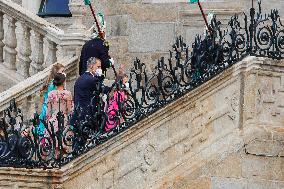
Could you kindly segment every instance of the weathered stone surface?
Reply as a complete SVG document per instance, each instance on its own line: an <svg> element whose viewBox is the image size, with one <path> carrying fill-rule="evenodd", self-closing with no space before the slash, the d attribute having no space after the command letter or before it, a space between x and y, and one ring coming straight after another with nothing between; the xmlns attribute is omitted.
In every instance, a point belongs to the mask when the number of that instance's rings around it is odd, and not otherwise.
<svg viewBox="0 0 284 189"><path fill-rule="evenodd" d="M40 6L41 2L41 0L34 0L32 4L29 0L21 0L22 1L22 4L21 5L27 9L35 14L37 14L39 11ZM17 0L17 1L21 1L19 0Z"/></svg>
<svg viewBox="0 0 284 189"><path fill-rule="evenodd" d="M256 72L263 73L260 79L255 80L256 86L260 83L265 83L265 74L269 82L277 66L277 75L283 75L284 71L281 66L282 62L272 61L259 58L248 58L230 68L222 74L218 76L142 121L126 131L96 148L53 173L42 171L34 178L37 182L34 187L69 188L83 189L92 188L160 188L181 189L185 188L196 189L266 189L283 188L284 176L283 168L284 159L278 155L282 153L283 130L278 118L271 120L263 126L263 120L254 116L255 122L244 121L240 115L248 112L242 108L252 105L247 102L254 104L254 101L244 100L245 104L240 104L240 99L246 93L243 89L253 86L242 81L249 81ZM0 169L0 177L7 178L5 184L1 183L5 188L14 186L27 187L31 181L29 176L21 178L23 182L15 182L20 177L5 169ZM253 95L259 88L250 89ZM47 174L51 174L52 179L47 181ZM23 170L15 169L21 175ZM280 111L279 116L283 116L284 112ZM266 111L268 118L271 111ZM29 174L35 174L33 170ZM271 69L267 68L268 63ZM265 70L261 68L265 65Z"/></svg>
<svg viewBox="0 0 284 189"><path fill-rule="evenodd" d="M235 155L227 157L221 164L220 164L213 168L213 170L211 170L211 174L216 175L214 176L226 178L228 177L239 178L243 177L242 176L242 168L241 164L242 160L242 157L238 155Z"/></svg>
<svg viewBox="0 0 284 189"><path fill-rule="evenodd" d="M8 70L4 65L0 64L0 73L1 77L0 84L0 93L3 92L13 86L18 83L25 78L18 74L13 72L12 70Z"/></svg>
<svg viewBox="0 0 284 189"><path fill-rule="evenodd" d="M74 188L78 189L93 188L147 188L238 189L265 189L284 188L283 156L284 126L283 104L284 90L283 62L250 57L229 69L210 81L136 125L131 129L100 146L57 171L30 171L19 169L0 169L0 188ZM155 66L155 61L168 50L177 33L183 33L188 42L192 40L195 33L202 34L204 26L201 18L198 14L198 6L187 6L185 2L171 3L155 0L148 1L126 0L121 1L113 0L97 1L96 9L105 9L108 14L110 26L108 32L111 36L111 53L118 63L125 63L128 67L134 58L138 56L151 67ZM231 13L236 12L248 7L250 2L246 1L207 1L204 5L206 11L214 9L225 22ZM6 101L1 103L2 107L6 106L8 100L17 95L25 99L35 100L33 96L28 96L40 86L33 81L33 85L26 95L20 86L11 91L9 98L4 95ZM71 42L65 40L59 49L65 57L68 54ZM20 15L27 16L26 20L33 20L44 25L48 23L34 17L28 17L21 8ZM278 5L283 8L283 2L274 0L264 5ZM75 80L73 69L69 83ZM90 17L86 17L86 22L90 24ZM17 37L21 31L16 31Z"/></svg>
<svg viewBox="0 0 284 189"><path fill-rule="evenodd" d="M284 181L283 165L282 167L283 162L284 162L283 158L275 157L259 156L249 155L244 157L243 156L242 165L242 173L243 177L247 178L251 178L264 179L271 180Z"/></svg>
<svg viewBox="0 0 284 189"><path fill-rule="evenodd" d="M129 49L127 49L131 52L144 52L163 51L163 52L167 51L173 42L175 38L175 24L173 23L143 23L145 24L132 23L130 32L129 45Z"/></svg>
<svg viewBox="0 0 284 189"><path fill-rule="evenodd" d="M284 187L284 183L283 182L273 181L269 181L249 179L250 180L245 179L227 178L219 178L217 177L212 179L212 189L281 189Z"/></svg>
<svg viewBox="0 0 284 189"><path fill-rule="evenodd" d="M272 140L258 140L256 139L248 144L246 147L246 149L247 153L252 154L259 155L263 155L273 157L281 156L281 154L279 153L283 152L284 148L284 141Z"/></svg>
<svg viewBox="0 0 284 189"><path fill-rule="evenodd" d="M112 16L109 16L108 19L109 24L109 28L106 28L111 31L108 31L111 37L120 36L127 36L129 35L130 25L129 27L130 22L129 21L130 19L128 15L116 15Z"/></svg>

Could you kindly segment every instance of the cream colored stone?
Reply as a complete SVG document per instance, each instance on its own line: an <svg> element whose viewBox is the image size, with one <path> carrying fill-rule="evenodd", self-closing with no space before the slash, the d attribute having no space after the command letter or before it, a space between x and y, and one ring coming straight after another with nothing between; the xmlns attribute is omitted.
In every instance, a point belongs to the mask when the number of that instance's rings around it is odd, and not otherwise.
<svg viewBox="0 0 284 189"><path fill-rule="evenodd" d="M70 163L59 170L48 171L5 168L0 169L0 187L5 188L74 188L78 189L95 188L176 188L212 189L263 188L283 188L283 131L284 119L283 110L284 76L283 61L272 61L268 59L249 57L225 71L220 75L145 119L123 133ZM129 28L129 22L137 22L140 27L159 22L161 26L166 22L171 22L177 25L171 35L181 32L193 33L189 28L182 30L195 24L198 30L203 28L202 18L192 23L186 20L197 18L197 7L193 8L188 6L184 3L172 4L148 4L157 2L144 0L142 4L134 0L124 0L118 4L117 0L99 1L99 7L109 6L109 16L123 15L125 19L119 24ZM52 58L46 60L50 65L55 59L55 53L60 61L65 58L67 69L70 75L69 84L76 79L76 65L79 57L69 58L75 55L79 55L80 47L86 39L85 35L75 34L68 34L49 23L35 16L7 0L2 0L0 4L0 11L18 21L27 23L32 30L45 37L50 43L58 45L58 52L51 51ZM51 67L49 67L0 95L0 108L5 108L14 96L28 110L33 112L36 108L37 97L33 94L38 92ZM111 50L112 56L117 57L117 62L129 63L137 56L141 57L152 68L157 60L164 52L152 52L145 54L140 52L130 53L128 29L124 32L118 32L119 25L117 25L114 34L121 35L111 39L113 46ZM239 12L245 3L231 1L227 3L213 1L205 5L206 11L218 7L219 14L223 13L222 17L224 21L233 12ZM44 50L40 50L36 55L41 55ZM2 26L0 22L0 40ZM145 53L148 47L143 46ZM42 57L39 64L43 63ZM228 9L233 5L234 9ZM81 17L77 11L77 16Z"/></svg>
<svg viewBox="0 0 284 189"><path fill-rule="evenodd" d="M220 177L226 177L241 178L242 176L241 156L237 155L233 156L227 157L227 159L225 160L219 165L213 168L214 170L211 171L215 172L214 175Z"/></svg>
<svg viewBox="0 0 284 189"><path fill-rule="evenodd" d="M84 26L82 22L83 22L83 18L86 12L86 7L83 2L84 1L78 0L70 0L69 5L70 12L72 13L72 17L74 20L73 24L68 28L68 32L71 33L85 33L86 27L87 26Z"/></svg>
<svg viewBox="0 0 284 189"><path fill-rule="evenodd" d="M271 120L270 125L260 125L253 122L242 122L240 115L243 111L239 102L243 85L239 84L242 76L244 81L257 71L273 73L274 66L281 68L278 74L284 74L281 66L282 62L274 61L270 63L271 69L262 69L262 65L266 64L269 60L256 58L249 58L230 68L220 75L145 119L126 131L78 158L60 169L56 177L50 183L52 187L84 189L89 188L189 188L199 189L216 188L231 188L259 186L259 181L269 188L276 187L281 188L283 180L283 158L279 157L281 153L282 129L274 126L278 124L278 119ZM6 170L0 169L0 175L11 175L5 187L14 185L25 186L29 178L25 177L21 183L11 180L19 178ZM47 173L43 171L40 175L43 180L36 182L40 185L48 182L44 179ZM263 123L261 119L256 119L259 123ZM254 104L254 101L244 101L250 103ZM22 170L16 169L20 175ZM262 77L261 84L266 79ZM265 111L269 117L269 111ZM271 75L267 79L270 81ZM60 182L55 181L59 178Z"/></svg>
<svg viewBox="0 0 284 189"><path fill-rule="evenodd" d="M59 60L68 56L79 55L81 47L88 38L84 31L80 33L71 30L67 33L31 12L18 4L8 0L0 1L0 57L0 62L3 62L3 54L2 49L5 43L4 52L4 65L9 69L14 70L14 73L9 76L6 80L21 80L39 72L40 71ZM76 21L76 27L79 28L79 21ZM78 12L75 5L74 14ZM62 51L57 52L57 46ZM83 14L78 13L79 17ZM74 5L74 2L70 4ZM2 21L4 16L4 22ZM4 37L4 43L2 42ZM80 1L81 5L82 1Z"/></svg>
<svg viewBox="0 0 284 189"><path fill-rule="evenodd" d="M17 46L17 42L16 35L15 31L16 25L15 26L16 21L13 17L7 16L8 26L7 25L7 30L5 33L5 38L4 42L5 46L4 47L4 64L9 68L7 69L16 70L16 58L17 52L15 49Z"/></svg>
<svg viewBox="0 0 284 189"><path fill-rule="evenodd" d="M4 21L3 15L4 15L1 11L0 16L0 62L3 63L4 59L3 54L4 56L3 52L3 48L5 45L3 42L4 36L4 32L3 19Z"/></svg>
<svg viewBox="0 0 284 189"><path fill-rule="evenodd" d="M173 185L173 189L210 189L211 187L211 179L209 178L203 178L205 177L198 178L195 180L189 180L189 179L185 177L186 178L179 178L175 180L174 181Z"/></svg>

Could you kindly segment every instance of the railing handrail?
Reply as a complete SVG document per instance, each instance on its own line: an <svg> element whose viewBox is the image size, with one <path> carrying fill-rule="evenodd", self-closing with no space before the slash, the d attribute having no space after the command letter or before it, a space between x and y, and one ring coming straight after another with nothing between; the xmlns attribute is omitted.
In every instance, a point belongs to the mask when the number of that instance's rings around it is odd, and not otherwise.
<svg viewBox="0 0 284 189"><path fill-rule="evenodd" d="M33 13L28 10L25 9L21 6L11 1L7 0L1 0L0 3L0 10L5 13L19 21L24 22L31 28L35 28L38 32L43 34L47 37L56 42L60 41L62 36L64 35L64 31L40 17L39 17Z"/></svg>
<svg viewBox="0 0 284 189"><path fill-rule="evenodd" d="M8 107L12 99L17 99L15 100L19 101L27 97L33 93L37 92L40 90L49 74L51 69L53 65L51 65L42 71L41 71L34 75L19 83L5 91L1 93L0 94L0 111L2 111ZM78 64L73 64L79 59L77 58L79 57L75 56L70 58L70 57L60 60L60 63L64 65L67 74L72 68L72 66L76 66Z"/></svg>

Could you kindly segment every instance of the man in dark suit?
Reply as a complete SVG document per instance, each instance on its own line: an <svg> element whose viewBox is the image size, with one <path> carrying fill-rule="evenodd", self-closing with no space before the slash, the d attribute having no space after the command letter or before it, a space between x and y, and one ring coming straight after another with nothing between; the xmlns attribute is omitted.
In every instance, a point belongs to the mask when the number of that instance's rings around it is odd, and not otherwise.
<svg viewBox="0 0 284 189"><path fill-rule="evenodd" d="M94 38L86 42L83 46L81 53L79 67L79 74L82 75L87 69L87 61L88 61L90 57L95 57L100 59L101 61L101 67L104 73L106 72L107 68L110 68L114 63L113 59L110 57L109 52L109 47L108 43L105 39L105 37L106 23L104 19L104 15L102 13L98 13L97 15L100 28L103 34L103 36L98 35L98 31L96 31L96 27L94 25L93 28L93 32L92 37Z"/></svg>
<svg viewBox="0 0 284 189"><path fill-rule="evenodd" d="M109 88L103 86L103 82L104 76L102 75L101 62L99 58L91 57L87 62L87 71L80 76L76 81L74 87L74 98L75 110L74 114L71 119L70 124L73 125L77 125L76 123L80 122L83 123L82 128L89 128L95 131L101 131L103 127L102 106L103 104L101 100L100 93L108 93Z"/></svg>
<svg viewBox="0 0 284 189"><path fill-rule="evenodd" d="M97 58L93 57L91 57L87 62L87 71L84 72L76 81L74 87L74 101L75 107L79 107L83 109L90 105L91 103L92 98L95 97L99 98L98 94L99 95L102 91L103 84L103 78L101 66L101 60Z"/></svg>

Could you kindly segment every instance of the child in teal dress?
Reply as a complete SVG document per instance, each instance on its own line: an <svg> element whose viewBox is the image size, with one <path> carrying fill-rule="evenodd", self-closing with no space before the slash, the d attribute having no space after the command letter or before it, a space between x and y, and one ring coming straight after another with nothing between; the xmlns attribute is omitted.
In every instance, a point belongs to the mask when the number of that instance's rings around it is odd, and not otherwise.
<svg viewBox="0 0 284 189"><path fill-rule="evenodd" d="M48 102L48 96L51 91L56 90L56 86L53 83L54 75L55 77L56 73L63 73L64 71L64 67L62 64L58 63L53 66L49 76L42 90L43 92L43 101L41 113L39 116L40 122L36 129L35 130L37 134L43 136L44 134L45 128L44 124L43 124L46 118L46 114Z"/></svg>

